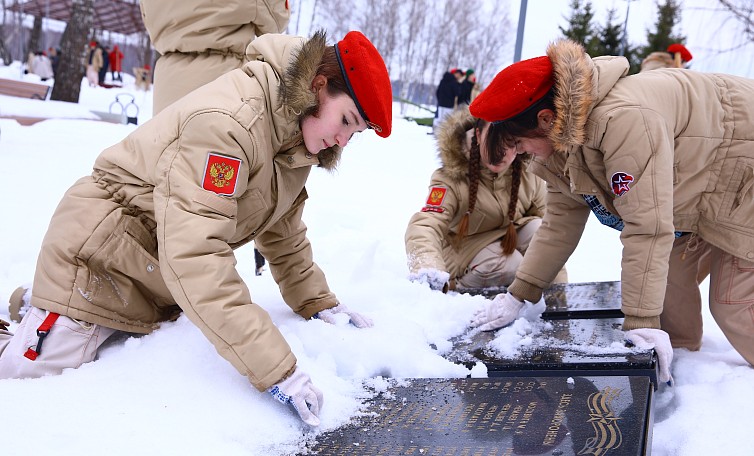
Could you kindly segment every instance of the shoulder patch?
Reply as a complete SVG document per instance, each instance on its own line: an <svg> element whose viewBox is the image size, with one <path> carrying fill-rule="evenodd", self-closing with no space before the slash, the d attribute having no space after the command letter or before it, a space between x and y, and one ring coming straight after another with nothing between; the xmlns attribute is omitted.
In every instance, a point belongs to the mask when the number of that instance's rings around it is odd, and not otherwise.
<svg viewBox="0 0 754 456"><path fill-rule="evenodd" d="M429 211L442 213L444 210L441 206L446 194L447 189L443 187L431 187L426 203L425 207L420 211L425 212Z"/></svg>
<svg viewBox="0 0 754 456"><path fill-rule="evenodd" d="M634 181L634 177L628 173L622 172L615 172L611 177L611 184L613 193L617 196L621 196L630 190L629 184Z"/></svg>
<svg viewBox="0 0 754 456"><path fill-rule="evenodd" d="M210 152L208 154L202 186L206 190L211 191L217 194L229 196L234 194L241 163L240 159L225 156Z"/></svg>

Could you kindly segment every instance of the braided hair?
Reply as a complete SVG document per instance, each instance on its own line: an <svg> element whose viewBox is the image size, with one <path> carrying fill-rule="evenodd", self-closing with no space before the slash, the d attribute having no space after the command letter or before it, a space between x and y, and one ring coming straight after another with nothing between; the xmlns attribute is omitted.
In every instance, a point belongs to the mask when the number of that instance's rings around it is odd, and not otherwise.
<svg viewBox="0 0 754 456"><path fill-rule="evenodd" d="M452 241L452 246L459 251L464 239L467 235L470 216L475 208L480 178L481 160L480 147L475 133L472 137L468 168L469 190L469 202L467 211L463 216L458 228L457 234ZM519 154L511 164L512 174L509 203L507 215L509 220L506 234L501 240L501 245L504 254L509 255L514 251L517 245L517 232L513 223L517 208L522 169L522 159ZM481 129L485 122L478 118L475 129Z"/></svg>
<svg viewBox="0 0 754 456"><path fill-rule="evenodd" d="M471 145L468 167L469 189L469 203L467 211L463 216L458 229L457 234L452 241L452 245L456 250L460 250L461 245L468 232L468 228L470 216L475 207L480 177L481 156L480 151L480 147L477 139L476 134L472 134ZM475 128L479 128L480 122L478 119Z"/></svg>
<svg viewBox="0 0 754 456"><path fill-rule="evenodd" d="M504 255L509 255L513 253L517 245L517 232L513 223L516 212L522 169L522 160L521 155L518 155L511 164L512 176L508 212L508 225L506 235L502 238L501 243Z"/></svg>

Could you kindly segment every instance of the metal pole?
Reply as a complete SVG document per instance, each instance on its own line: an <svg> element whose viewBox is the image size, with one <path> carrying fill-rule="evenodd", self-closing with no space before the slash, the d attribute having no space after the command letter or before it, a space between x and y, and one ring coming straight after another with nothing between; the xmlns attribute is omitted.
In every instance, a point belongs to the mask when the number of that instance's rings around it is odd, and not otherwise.
<svg viewBox="0 0 754 456"><path fill-rule="evenodd" d="M47 38L48 29L47 24L49 20L49 0L46 0L45 9L45 15L43 23L43 44L41 47L42 50L47 51L48 37Z"/></svg>
<svg viewBox="0 0 754 456"><path fill-rule="evenodd" d="M525 24L527 6L528 0L521 0L521 4L520 9L518 27L514 55L513 63L520 61L521 59L523 41Z"/></svg>
<svg viewBox="0 0 754 456"><path fill-rule="evenodd" d="M24 3L20 3L20 12L18 13L19 35L19 41L20 59L19 57L20 65L20 79L24 79L24 68L23 66L26 59L24 55L24 30L23 23L24 7Z"/></svg>

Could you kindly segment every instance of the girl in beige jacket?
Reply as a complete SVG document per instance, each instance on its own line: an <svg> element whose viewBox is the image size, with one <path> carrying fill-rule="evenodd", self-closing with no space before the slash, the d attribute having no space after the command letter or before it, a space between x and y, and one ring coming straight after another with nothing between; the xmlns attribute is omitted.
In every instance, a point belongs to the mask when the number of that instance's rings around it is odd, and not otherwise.
<svg viewBox="0 0 754 456"><path fill-rule="evenodd" d="M579 243L588 215L593 212L602 223L619 231L622 244L621 295L625 335L636 343L654 346L660 358L660 379L671 381L672 346L698 350L702 340L702 319L699 283L710 274L709 310L730 342L749 364L754 364L754 126L754 80L731 75L695 72L676 68L647 71L629 76L626 58L609 56L590 58L579 44L563 39L548 46L547 55L516 63L501 71L470 107L471 112L494 123L487 145L536 156L530 169L548 182L548 205L541 231L532 242L504 301L488 307L473 322L486 330L505 325L512 311L524 305L522 301L536 302Z"/></svg>
<svg viewBox="0 0 754 456"><path fill-rule="evenodd" d="M480 144L489 127L487 122L473 118L466 107L458 110L446 119L438 131L437 140L442 167L433 173L425 206L411 218L406 231L405 242L411 280L424 283L437 290L481 288L507 286L512 282L516 269L541 221L544 210L545 187L542 180L524 170L527 160L514 154L497 155L488 153ZM557 280L567 281L564 270Z"/></svg>
<svg viewBox="0 0 754 456"><path fill-rule="evenodd" d="M283 402L293 404L304 422L317 426L322 396L306 374L296 368L296 358L265 310L256 303L237 269L233 250L254 240L267 259L286 303L300 316L334 322L334 313L345 313L356 327L370 326L370 320L340 304L314 260L302 215L307 195L305 184L312 166L333 169L352 135L370 128L383 138L391 133L392 97L388 72L378 52L364 35L353 31L335 45L327 45L324 32L309 39L280 35L264 35L247 47L250 62L182 98L97 157L92 175L81 178L67 191L52 218L41 248L31 294L31 308L25 315L15 335L0 330L0 378L36 377L76 367L93 359L100 344L116 331L148 333L184 312L225 358L260 391L268 390Z"/></svg>

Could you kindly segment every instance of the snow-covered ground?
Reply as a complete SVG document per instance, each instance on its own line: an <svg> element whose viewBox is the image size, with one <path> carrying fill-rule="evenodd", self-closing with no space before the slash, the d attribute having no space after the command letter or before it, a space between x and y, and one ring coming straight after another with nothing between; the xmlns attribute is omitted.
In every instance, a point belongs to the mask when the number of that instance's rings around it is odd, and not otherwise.
<svg viewBox="0 0 754 456"><path fill-rule="evenodd" d="M237 250L238 267L256 302L266 308L294 350L301 366L324 393L321 428L311 429L267 394L259 393L220 356L196 328L184 317L145 337L117 339L102 351L97 361L55 377L0 381L0 454L9 456L39 454L68 455L95 454L122 455L294 455L312 435L345 424L388 378L435 377L464 377L468 369L445 360L432 346L442 350L453 336L463 333L474 311L484 305L484 298L440 293L408 281L403 238L408 219L425 202L429 177L438 164L433 139L426 128L399 118L397 104L392 137L383 140L370 132L359 135L345 151L340 169L333 175L315 168L307 186L310 197L304 214L317 262L327 274L330 286L344 304L375 319L375 328L359 330L342 321L335 326L316 320L306 322L287 309L269 272L255 277L252 247ZM8 319L6 301L16 286L31 284L38 250L50 217L62 194L76 179L89 173L98 152L129 134L136 126L72 119L75 110L107 111L118 93L131 93L139 106L139 124L148 120L151 112L151 92L135 91L129 78L122 89L90 88L83 83L80 104L61 108L52 103L0 96L0 113L54 118L28 127L0 118L0 157L4 171L0 184L0 318ZM655 398L653 455L752 455L749 431L754 418L754 371L730 346L705 308L705 334L701 352L676 351L673 372L675 387L661 387ZM617 233L591 220L576 252L566 266L573 282L620 280L620 246ZM532 317L499 332L498 340L511 346L544 323ZM0 67L0 77L19 78L18 67Z"/></svg>

